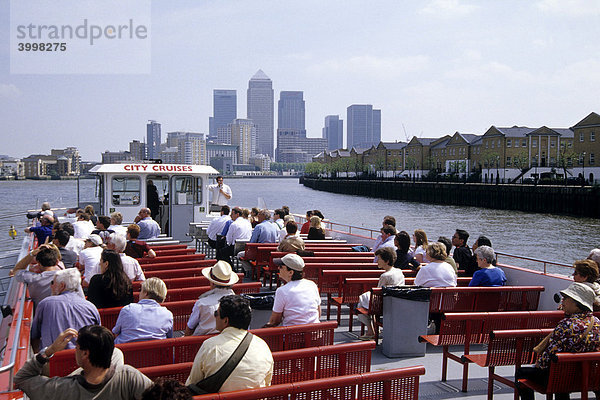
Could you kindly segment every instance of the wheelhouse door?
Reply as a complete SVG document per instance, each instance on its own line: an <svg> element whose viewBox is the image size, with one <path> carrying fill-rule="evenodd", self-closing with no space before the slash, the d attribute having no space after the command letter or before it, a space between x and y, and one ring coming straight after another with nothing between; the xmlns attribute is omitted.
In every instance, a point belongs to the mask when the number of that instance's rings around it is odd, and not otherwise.
<svg viewBox="0 0 600 400"><path fill-rule="evenodd" d="M191 241L190 237L185 235L189 232L189 223L194 221L194 207L197 202L197 187L196 178L191 176L173 176L171 179L171 198L169 203L171 209L170 216L171 216L169 225L170 227L169 233L174 239L184 241Z"/></svg>

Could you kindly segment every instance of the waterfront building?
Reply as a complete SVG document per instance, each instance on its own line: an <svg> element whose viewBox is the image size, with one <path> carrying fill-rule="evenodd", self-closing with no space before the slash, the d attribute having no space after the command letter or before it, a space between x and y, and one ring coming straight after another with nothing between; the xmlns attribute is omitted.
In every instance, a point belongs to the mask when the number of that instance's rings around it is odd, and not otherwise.
<svg viewBox="0 0 600 400"><path fill-rule="evenodd" d="M600 178L600 164L596 162L596 157L600 155L600 137L598 141L595 136L600 135L600 115L594 112L587 116L572 127L571 128L574 134L573 147L570 154L577 156L574 165L573 172L575 176L579 176L579 174L591 183Z"/></svg>
<svg viewBox="0 0 600 400"><path fill-rule="evenodd" d="M226 128L228 124L237 118L237 94L236 90L229 90L215 89L213 92L213 116L209 121L209 135L211 139L217 137L219 128Z"/></svg>
<svg viewBox="0 0 600 400"><path fill-rule="evenodd" d="M319 138L310 138L306 137L306 130L302 129L278 129L277 136L277 162L288 163L306 163L311 161L312 157L326 150L327 146L327 139Z"/></svg>
<svg viewBox="0 0 600 400"><path fill-rule="evenodd" d="M64 175L79 175L81 170L81 158L77 148L75 147L68 147L64 149L51 149L51 156L61 157L65 157L69 159L67 171Z"/></svg>
<svg viewBox="0 0 600 400"><path fill-rule="evenodd" d="M0 177L13 177L17 179L25 177L25 169L23 161L11 157L5 156L0 156Z"/></svg>
<svg viewBox="0 0 600 400"><path fill-rule="evenodd" d="M274 94L271 80L262 70L258 70L248 83L247 98L247 118L253 120L256 127L257 137L256 153L263 154L273 157L274 153L273 147L274 145Z"/></svg>
<svg viewBox="0 0 600 400"><path fill-rule="evenodd" d="M149 120L149 122L147 125L147 135L146 139L147 149L146 154L149 159L160 159L161 131L161 124L153 120Z"/></svg>
<svg viewBox="0 0 600 400"><path fill-rule="evenodd" d="M233 172L233 165L237 163L238 155L238 146L236 145L215 143L209 141L206 145L206 156L208 164L225 174L229 174Z"/></svg>
<svg viewBox="0 0 600 400"><path fill-rule="evenodd" d="M324 127L322 131L322 138L327 139L327 149L330 150L340 149L343 148L343 120L339 119L339 115L329 115L325 117Z"/></svg>
<svg viewBox="0 0 600 400"><path fill-rule="evenodd" d="M116 151L112 152L107 150L101 154L102 164L122 163L123 162L136 161L133 155L128 151Z"/></svg>
<svg viewBox="0 0 600 400"><path fill-rule="evenodd" d="M370 104L360 105L355 104L347 107L347 147L368 148L373 145L377 145L381 139L381 110L375 109Z"/></svg>
<svg viewBox="0 0 600 400"><path fill-rule="evenodd" d="M134 160L139 161L144 160L146 157L146 148L145 143L141 142L137 140L132 140L129 144L129 151L132 156Z"/></svg>
<svg viewBox="0 0 600 400"><path fill-rule="evenodd" d="M268 156L261 154L256 154L250 158L250 164L254 165L259 171L266 172L270 171L271 160Z"/></svg>

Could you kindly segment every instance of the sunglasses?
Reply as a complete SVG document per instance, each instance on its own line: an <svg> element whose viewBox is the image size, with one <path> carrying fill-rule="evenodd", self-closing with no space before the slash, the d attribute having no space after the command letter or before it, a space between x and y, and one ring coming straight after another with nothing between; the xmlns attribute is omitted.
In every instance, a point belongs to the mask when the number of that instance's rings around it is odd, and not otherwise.
<svg viewBox="0 0 600 400"><path fill-rule="evenodd" d="M220 318L219 310L215 310L214 313L214 314L215 319L218 315Z"/></svg>

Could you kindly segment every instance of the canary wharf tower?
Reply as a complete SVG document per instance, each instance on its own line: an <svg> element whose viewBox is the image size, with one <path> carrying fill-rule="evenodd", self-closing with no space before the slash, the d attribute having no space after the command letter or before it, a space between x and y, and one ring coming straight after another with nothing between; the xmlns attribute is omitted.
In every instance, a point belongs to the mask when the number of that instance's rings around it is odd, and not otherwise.
<svg viewBox="0 0 600 400"><path fill-rule="evenodd" d="M254 76L250 79L247 92L247 118L253 121L256 127L257 133L257 140L256 153L261 154L268 155L273 159L274 151L274 94L271 80L262 70L258 70Z"/></svg>

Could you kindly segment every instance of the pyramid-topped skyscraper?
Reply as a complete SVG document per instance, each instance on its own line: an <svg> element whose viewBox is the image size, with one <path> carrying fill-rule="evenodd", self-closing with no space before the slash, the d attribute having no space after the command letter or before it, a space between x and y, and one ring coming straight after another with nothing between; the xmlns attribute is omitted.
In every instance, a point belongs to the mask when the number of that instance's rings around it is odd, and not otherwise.
<svg viewBox="0 0 600 400"><path fill-rule="evenodd" d="M247 118L253 120L257 130L257 141L256 152L262 154L268 155L273 159L274 151L274 94L271 80L260 68L249 81L247 93Z"/></svg>

